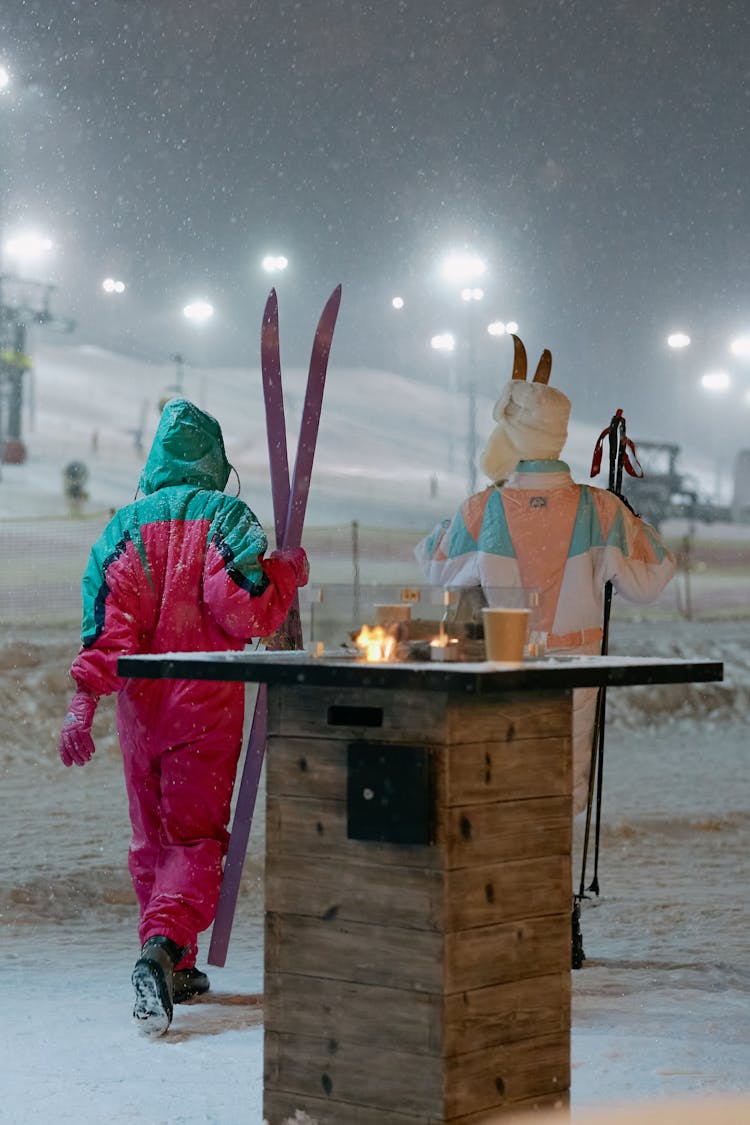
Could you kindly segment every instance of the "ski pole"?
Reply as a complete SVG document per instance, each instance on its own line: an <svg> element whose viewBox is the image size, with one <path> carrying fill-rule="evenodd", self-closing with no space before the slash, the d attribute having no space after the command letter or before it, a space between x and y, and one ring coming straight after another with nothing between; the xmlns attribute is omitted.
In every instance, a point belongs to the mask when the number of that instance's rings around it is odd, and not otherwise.
<svg viewBox="0 0 750 1125"><path fill-rule="evenodd" d="M597 797L595 827L594 871L589 890L598 897L600 891L598 877L598 868L600 849L601 815L603 784L603 770L606 712L606 689L603 684L598 690L597 707L594 731L597 748ZM609 434L609 476L608 489L617 496L621 496L623 467L626 450L626 420L619 409L610 423ZM607 655L609 644L609 629L613 589L611 581L605 583L604 598L601 655Z"/></svg>
<svg viewBox="0 0 750 1125"><path fill-rule="evenodd" d="M574 895L572 947L573 968L580 968L585 957L580 926L580 904L586 896L586 869L590 836L595 781L597 794L595 836L595 866L593 878L588 890L599 896L598 863L600 842L605 722L606 718L606 692L604 686L598 688L592 739L580 884L578 894ZM600 470L603 440L609 438L609 471L608 490L621 496L623 466L627 459L627 447L626 422L622 410L618 409L611 419L609 427L602 432L597 441L592 462L591 477L596 476ZM607 655L608 651L612 593L612 583L607 581L604 591L601 655Z"/></svg>

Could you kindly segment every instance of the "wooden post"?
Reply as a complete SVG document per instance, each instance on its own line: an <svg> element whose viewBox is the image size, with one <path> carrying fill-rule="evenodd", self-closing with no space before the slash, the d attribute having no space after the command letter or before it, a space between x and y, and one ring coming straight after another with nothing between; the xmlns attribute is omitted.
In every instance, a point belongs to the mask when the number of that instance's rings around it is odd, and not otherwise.
<svg viewBox="0 0 750 1125"><path fill-rule="evenodd" d="M570 1075L571 692L567 690L474 696L421 691L272 685L268 693L265 1060L264 1115L270 1125L280 1125L300 1109L321 1125L482 1125L533 1107L567 1107Z"/></svg>

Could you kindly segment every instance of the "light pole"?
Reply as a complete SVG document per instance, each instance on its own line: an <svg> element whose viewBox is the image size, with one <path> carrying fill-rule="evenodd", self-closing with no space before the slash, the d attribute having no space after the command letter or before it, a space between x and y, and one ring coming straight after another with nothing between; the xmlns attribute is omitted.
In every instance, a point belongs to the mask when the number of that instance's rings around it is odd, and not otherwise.
<svg viewBox="0 0 750 1125"><path fill-rule="evenodd" d="M685 365L689 363L689 358L692 342L690 335L684 329L680 328L670 332L666 337L666 344L669 351L675 355L675 359L670 361L670 365L679 364L677 371L681 373L683 383L685 375ZM686 408L685 396L681 385L672 390L671 399L673 404L672 413L677 433L673 436L678 439L678 445L682 446L687 439L687 424L688 412Z"/></svg>
<svg viewBox="0 0 750 1125"><path fill-rule="evenodd" d="M461 294L462 300L466 303L468 311L468 388L467 451L469 494L473 495L476 490L476 396L477 372L476 349L476 316L473 310L476 303L483 299L484 291L478 287L463 287Z"/></svg>
<svg viewBox="0 0 750 1125"><path fill-rule="evenodd" d="M484 259L472 251L462 250L448 254L442 261L440 272L444 281L459 291L468 311L467 340L467 352L468 362L467 383L468 405L467 439L468 482L470 495L476 491L476 362L475 315L473 311L475 304L483 299L484 292L476 283L487 273L487 265Z"/></svg>
<svg viewBox="0 0 750 1125"><path fill-rule="evenodd" d="M4 64L0 61L0 97L7 96L11 88L11 76L9 71ZM3 239L4 205L4 190L5 184L0 185L0 244ZM0 160L3 165L7 165L6 156L0 145ZM2 179L5 180L5 173Z"/></svg>
<svg viewBox="0 0 750 1125"><path fill-rule="evenodd" d="M701 386L714 397L714 403L718 402L719 397L727 393L731 386L731 378L725 371L717 370L705 374L700 378ZM719 423L718 408L715 406L712 412L712 449L715 460L715 485L714 489L716 503L720 504L721 464L719 438Z"/></svg>
<svg viewBox="0 0 750 1125"><path fill-rule="evenodd" d="M432 349L448 357L448 365L449 389L451 396L455 393L457 384L455 366L456 338L451 332L446 332L432 336L430 343ZM448 467L451 473L454 469L454 452L453 427L449 423L448 436Z"/></svg>
<svg viewBox="0 0 750 1125"><path fill-rule="evenodd" d="M26 230L8 239L3 248L9 257L16 260L19 272L19 277L2 277L0 280L19 291L10 304L0 292L0 330L5 325L12 326L13 338L3 345L0 360L0 372L8 386L7 406L8 414L4 436L0 425L0 442L2 446L2 460L11 463L23 463L26 458L26 449L22 439L22 420L24 375L31 372L31 362L26 353L27 330L29 323L48 324L53 320L50 308L52 286L22 278L25 269L41 261L53 248L52 240L35 230ZM33 416L33 398L29 390L31 410ZM36 299L37 294L41 294L41 301Z"/></svg>
<svg viewBox="0 0 750 1125"><path fill-rule="evenodd" d="M388 353L388 360L394 364L396 370L402 371L407 369L407 357L406 334L407 315L405 311L405 300L401 295L391 297L390 304L391 314L388 334L391 347Z"/></svg>
<svg viewBox="0 0 750 1125"><path fill-rule="evenodd" d="M204 298L196 298L183 307L183 315L185 319L199 330L203 330L212 319L215 313L215 309L212 303ZM176 365L177 392L182 393L182 384L185 360L182 354L178 353L172 357ZM200 397L202 406L205 398L203 382L201 378L201 386Z"/></svg>

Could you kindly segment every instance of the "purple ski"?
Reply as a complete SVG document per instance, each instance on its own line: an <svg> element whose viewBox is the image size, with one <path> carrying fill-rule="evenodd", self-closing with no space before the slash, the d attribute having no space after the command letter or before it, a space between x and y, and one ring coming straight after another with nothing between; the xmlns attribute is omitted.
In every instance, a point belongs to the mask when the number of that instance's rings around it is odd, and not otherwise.
<svg viewBox="0 0 750 1125"><path fill-rule="evenodd" d="M309 492L310 482L317 439L329 355L341 298L340 284L332 293L319 320L313 344L296 458L286 522L283 546L288 549L300 545Z"/></svg>
<svg viewBox="0 0 750 1125"><path fill-rule="evenodd" d="M277 547L290 548L300 546L308 498L331 344L341 298L341 285L331 295L318 322L310 360L294 473L290 489L286 432L280 362L277 296L272 289L265 307L261 338L261 361L266 418L272 495ZM267 687L262 683L258 689L254 713L240 785L208 957L209 964L220 966L225 964L266 745L267 717ZM296 596L285 624L267 648L303 647L298 601Z"/></svg>
<svg viewBox="0 0 750 1125"><path fill-rule="evenodd" d="M289 504L290 489L286 430L280 360L278 306L276 291L272 289L267 300L263 316L261 338L261 360L262 380L266 417L266 423L276 543L277 548L283 547L286 514Z"/></svg>

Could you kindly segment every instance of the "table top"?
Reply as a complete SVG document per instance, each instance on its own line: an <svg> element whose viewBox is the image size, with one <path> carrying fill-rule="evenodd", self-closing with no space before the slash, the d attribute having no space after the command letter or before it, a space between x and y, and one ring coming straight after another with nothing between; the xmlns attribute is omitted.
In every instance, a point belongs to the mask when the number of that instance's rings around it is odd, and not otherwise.
<svg viewBox="0 0 750 1125"><path fill-rule="evenodd" d="M526 660L520 664L484 662L471 663L449 662L371 663L334 654L314 655L308 652L262 652L245 650L228 652L181 652L119 657L118 674L125 678L236 681L350 688L374 688L420 690L482 695L512 692L672 683L713 682L723 680L723 662L708 660L647 657L589 656L553 656L540 660Z"/></svg>

